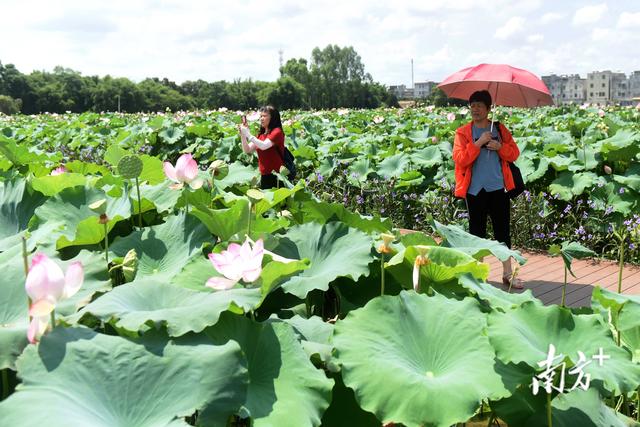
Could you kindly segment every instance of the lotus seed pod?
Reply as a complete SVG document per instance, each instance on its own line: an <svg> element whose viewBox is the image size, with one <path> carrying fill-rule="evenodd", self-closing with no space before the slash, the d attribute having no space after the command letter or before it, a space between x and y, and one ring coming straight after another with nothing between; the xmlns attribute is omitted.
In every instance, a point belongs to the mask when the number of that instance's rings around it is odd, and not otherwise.
<svg viewBox="0 0 640 427"><path fill-rule="evenodd" d="M208 167L211 171L212 175L215 179L223 179L227 176L229 171L229 167L227 163L221 160L216 160Z"/></svg>
<svg viewBox="0 0 640 427"><path fill-rule="evenodd" d="M128 155L121 158L117 166L118 172L123 178L131 179L139 177L141 173L143 168L143 164L139 157L134 155Z"/></svg>

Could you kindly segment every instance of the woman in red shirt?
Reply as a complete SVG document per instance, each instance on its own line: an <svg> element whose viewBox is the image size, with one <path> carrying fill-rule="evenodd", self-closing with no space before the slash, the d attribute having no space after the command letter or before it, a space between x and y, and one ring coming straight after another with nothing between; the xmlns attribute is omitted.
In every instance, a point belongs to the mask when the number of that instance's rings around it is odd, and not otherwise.
<svg viewBox="0 0 640 427"><path fill-rule="evenodd" d="M277 178L272 172L279 172L283 164L284 142L285 137L282 127L280 115L277 109L269 105L260 108L260 128L257 136L251 135L249 128L244 124L239 126L243 151L246 153L252 153L257 151L259 169L261 176L260 189L266 189L277 187Z"/></svg>

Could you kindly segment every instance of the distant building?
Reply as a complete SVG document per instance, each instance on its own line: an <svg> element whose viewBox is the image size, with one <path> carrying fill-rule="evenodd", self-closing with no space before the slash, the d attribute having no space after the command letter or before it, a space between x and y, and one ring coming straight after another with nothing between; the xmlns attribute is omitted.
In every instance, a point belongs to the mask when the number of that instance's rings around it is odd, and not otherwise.
<svg viewBox="0 0 640 427"><path fill-rule="evenodd" d="M588 73L587 80L587 102L600 105L606 105L614 103L619 103L624 104L630 101L628 86L630 85L624 73L616 73L608 70L606 71L599 71Z"/></svg>
<svg viewBox="0 0 640 427"><path fill-rule="evenodd" d="M568 75L557 75L553 74L548 76L542 76L543 81L549 90L556 105L583 103L586 99L585 86L585 79L582 79L578 74Z"/></svg>
<svg viewBox="0 0 640 427"><path fill-rule="evenodd" d="M399 99L413 99L414 97L414 89L410 88L407 88L406 85L391 85L388 90L393 94Z"/></svg>
<svg viewBox="0 0 640 427"><path fill-rule="evenodd" d="M432 90L438 83L431 81L427 81L425 82L416 82L414 85L414 98L426 98L430 95Z"/></svg>
<svg viewBox="0 0 640 427"><path fill-rule="evenodd" d="M640 71L635 71L628 77L629 83L629 88L630 98L632 99L636 99L640 98Z"/></svg>

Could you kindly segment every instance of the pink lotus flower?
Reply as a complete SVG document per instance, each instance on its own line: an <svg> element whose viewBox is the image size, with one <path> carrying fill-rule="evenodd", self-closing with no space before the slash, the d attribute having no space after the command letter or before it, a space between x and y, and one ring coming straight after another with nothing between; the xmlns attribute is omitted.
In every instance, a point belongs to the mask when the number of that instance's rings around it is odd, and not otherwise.
<svg viewBox="0 0 640 427"><path fill-rule="evenodd" d="M435 107L435 105L430 105L426 107L426 111L429 112L429 113L434 111Z"/></svg>
<svg viewBox="0 0 640 427"><path fill-rule="evenodd" d="M376 115L378 116L374 116L373 121L374 123L379 124L383 122L385 120L383 116Z"/></svg>
<svg viewBox="0 0 640 427"><path fill-rule="evenodd" d="M30 342L35 343L47 328L49 316L59 301L69 298L77 293L83 282L84 276L83 267L80 262L74 262L69 266L65 275L57 264L42 253L34 255L26 280L25 287L27 293L33 302L29 309L29 314L32 318L27 335Z"/></svg>
<svg viewBox="0 0 640 427"><path fill-rule="evenodd" d="M447 120L452 121L454 121L456 118L456 114L452 112L448 113L446 117L447 117Z"/></svg>
<svg viewBox="0 0 640 427"><path fill-rule="evenodd" d="M262 271L262 261L264 253L263 242L261 238L254 243L252 248L248 237L243 244L231 243L227 249L218 254L214 253L209 254L209 258L215 269L225 277L211 277L205 285L217 290L226 290L231 288L242 279L244 282L249 283L256 281L259 277Z"/></svg>
<svg viewBox="0 0 640 427"><path fill-rule="evenodd" d="M260 118L260 114L258 111L254 111L247 115L246 117L248 121L253 121L251 122L258 121Z"/></svg>
<svg viewBox="0 0 640 427"><path fill-rule="evenodd" d="M175 167L168 162L163 162L163 169L166 176L175 183L169 187L173 189L181 189L186 182L192 189L199 189L203 184L203 180L198 178L197 179L198 171L198 167L196 161L192 158L191 154L183 154L177 161Z"/></svg>
<svg viewBox="0 0 640 427"><path fill-rule="evenodd" d="M599 109L598 112L599 117L601 117L601 118L605 116L605 111L603 109Z"/></svg>
<svg viewBox="0 0 640 427"><path fill-rule="evenodd" d="M465 115L469 112L468 108L464 107L459 110L459 114L464 116Z"/></svg>
<svg viewBox="0 0 640 427"><path fill-rule="evenodd" d="M68 172L68 171L65 166L60 166L56 168L50 173L51 176L55 176L60 175L64 173Z"/></svg>
<svg viewBox="0 0 640 427"><path fill-rule="evenodd" d="M438 140L437 136L432 136L431 141L432 139L432 143L437 143L438 141Z"/></svg>

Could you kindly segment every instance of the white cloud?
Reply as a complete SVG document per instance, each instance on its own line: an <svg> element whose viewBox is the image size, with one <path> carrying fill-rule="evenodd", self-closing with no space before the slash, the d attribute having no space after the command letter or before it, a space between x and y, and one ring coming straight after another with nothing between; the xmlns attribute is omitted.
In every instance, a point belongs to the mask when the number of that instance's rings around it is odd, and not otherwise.
<svg viewBox="0 0 640 427"><path fill-rule="evenodd" d="M540 20L542 24L546 24L557 21L563 18L564 16L565 15L559 13L553 12L548 12L543 15Z"/></svg>
<svg viewBox="0 0 640 427"><path fill-rule="evenodd" d="M591 36L592 40L597 41L605 41L609 39L612 34L611 30L606 28L596 28L592 30Z"/></svg>
<svg viewBox="0 0 640 427"><path fill-rule="evenodd" d="M539 43L543 41L544 40L544 36L541 34L533 34L528 36L527 37L527 42L532 43Z"/></svg>
<svg viewBox="0 0 640 427"><path fill-rule="evenodd" d="M501 27L496 30L494 36L495 38L504 40L508 39L517 34L522 32L524 29L525 20L521 17L517 16L511 18Z"/></svg>
<svg viewBox="0 0 640 427"><path fill-rule="evenodd" d="M576 25L592 24L600 20L607 11L608 7L606 3L601 3L601 4L589 6L586 6L577 10L573 17L573 24Z"/></svg>
<svg viewBox="0 0 640 427"><path fill-rule="evenodd" d="M637 30L640 29L640 12L634 13L627 12L623 12L619 17L617 24L617 28L632 28Z"/></svg>

